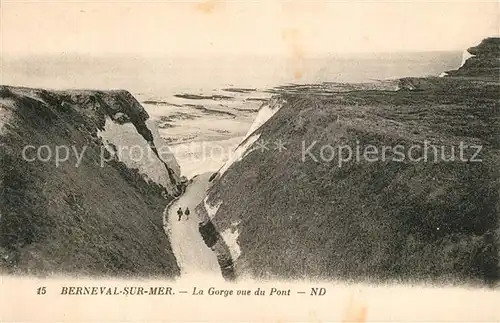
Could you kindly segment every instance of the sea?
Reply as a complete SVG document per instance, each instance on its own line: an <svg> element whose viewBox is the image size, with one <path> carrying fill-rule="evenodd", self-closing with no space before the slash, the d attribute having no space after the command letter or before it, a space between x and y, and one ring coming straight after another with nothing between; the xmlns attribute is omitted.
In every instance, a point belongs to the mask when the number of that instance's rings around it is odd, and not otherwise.
<svg viewBox="0 0 500 323"><path fill-rule="evenodd" d="M284 85L330 83L363 83L395 80L402 77L438 76L443 72L460 67L462 60L462 52L436 52L326 55L319 57L282 57L245 55L196 55L177 57L170 56L98 55L71 54L24 56L1 56L1 84L52 89L95 89L99 90L126 89L134 95L157 123L160 134L176 155L184 175L189 178L199 173L217 170L229 157L249 129L258 110L273 93L272 89Z"/></svg>

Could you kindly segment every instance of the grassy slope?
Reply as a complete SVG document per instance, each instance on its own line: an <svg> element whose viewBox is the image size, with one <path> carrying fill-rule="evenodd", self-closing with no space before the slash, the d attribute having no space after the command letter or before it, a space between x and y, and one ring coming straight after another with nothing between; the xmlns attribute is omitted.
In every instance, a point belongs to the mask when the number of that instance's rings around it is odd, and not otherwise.
<svg viewBox="0 0 500 323"><path fill-rule="evenodd" d="M6 272L39 274L62 273L93 275L119 275L176 276L179 271L168 240L163 230L162 213L165 206L171 198L165 199L162 195L165 189L153 184L149 184L134 170L129 169L121 162L114 160L103 167L99 167L101 146L96 129L103 126L105 115L120 109L140 128L145 111L131 105L131 96L126 92L55 92L3 87L1 95L3 106L0 114L1 124L0 187L2 191L0 206L0 268ZM53 161L49 163L24 161L21 156L22 148L26 145L40 146L73 145L81 152L83 146L87 146L82 165L75 167L75 155L67 162L56 168Z"/></svg>
<svg viewBox="0 0 500 323"><path fill-rule="evenodd" d="M271 142L281 139L287 143L287 150L281 153L272 149L263 153L256 150L231 167L212 189L209 200L213 206L218 199L224 201L215 218L215 223L219 231L225 230L232 221L239 221L239 243L243 252L236 264L238 270L260 277L311 277L382 280L390 279L452 281L498 281L500 157L500 113L498 84L472 83L466 80L443 79L436 81L435 86L423 91L358 91L327 95L300 93L282 95L289 102L260 129L262 139ZM376 146L419 143L429 139L434 144L457 145L461 141L483 145L483 163L423 163L390 161L349 163L339 168L335 162L301 162L301 142L311 143L315 141L328 144L372 145ZM314 155L319 156L319 149L313 149Z"/></svg>

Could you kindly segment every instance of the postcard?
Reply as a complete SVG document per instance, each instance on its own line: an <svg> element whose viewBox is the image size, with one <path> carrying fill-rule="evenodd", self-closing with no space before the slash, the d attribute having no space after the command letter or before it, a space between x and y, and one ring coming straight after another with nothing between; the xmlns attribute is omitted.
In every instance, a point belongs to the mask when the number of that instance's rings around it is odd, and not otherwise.
<svg viewBox="0 0 500 323"><path fill-rule="evenodd" d="M495 1L246 1L212 0L188 1L40 1L1 0L0 141L0 322L500 322L500 65L499 4Z"/></svg>

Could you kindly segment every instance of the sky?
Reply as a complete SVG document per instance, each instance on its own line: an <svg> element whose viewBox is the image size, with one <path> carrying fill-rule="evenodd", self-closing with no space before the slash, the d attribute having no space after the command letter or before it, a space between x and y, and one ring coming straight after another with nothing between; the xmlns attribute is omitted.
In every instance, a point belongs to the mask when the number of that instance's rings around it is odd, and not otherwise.
<svg viewBox="0 0 500 323"><path fill-rule="evenodd" d="M488 36L499 36L499 4L495 1L376 1L275 1L269 0L193 1L18 1L1 0L1 55L30 55L72 53L95 55L190 55L226 54L243 55L288 55L300 57L329 54L412 51L453 50L464 50Z"/></svg>

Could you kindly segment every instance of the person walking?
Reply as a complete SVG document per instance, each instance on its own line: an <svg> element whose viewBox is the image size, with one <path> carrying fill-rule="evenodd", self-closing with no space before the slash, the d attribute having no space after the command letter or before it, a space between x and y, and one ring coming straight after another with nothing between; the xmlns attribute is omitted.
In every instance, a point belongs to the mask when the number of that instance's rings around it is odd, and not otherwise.
<svg viewBox="0 0 500 323"><path fill-rule="evenodd" d="M180 221L183 214L182 208L180 206L179 209L177 211L178 217L178 221Z"/></svg>
<svg viewBox="0 0 500 323"><path fill-rule="evenodd" d="M190 219L189 218L190 211L188 207L186 207L186 209L184 213L186 216L186 220Z"/></svg>

